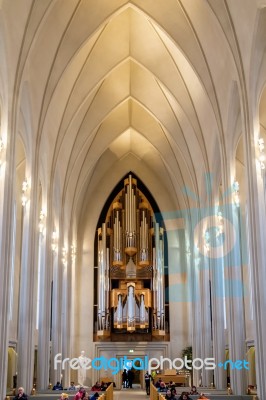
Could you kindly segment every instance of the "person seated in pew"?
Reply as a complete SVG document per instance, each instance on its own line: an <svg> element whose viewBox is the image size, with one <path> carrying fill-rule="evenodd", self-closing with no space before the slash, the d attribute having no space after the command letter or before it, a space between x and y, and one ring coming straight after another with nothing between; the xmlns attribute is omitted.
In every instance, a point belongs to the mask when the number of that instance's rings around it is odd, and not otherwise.
<svg viewBox="0 0 266 400"><path fill-rule="evenodd" d="M166 392L167 390L167 388L165 382L161 381L160 384L160 386L158 390L160 392Z"/></svg>
<svg viewBox="0 0 266 400"><path fill-rule="evenodd" d="M68 399L68 394L63 392L62 394L61 392L60 400L63 400Z"/></svg>
<svg viewBox="0 0 266 400"><path fill-rule="evenodd" d="M75 384L74 381L71 381L70 386L69 385L68 390L76 390Z"/></svg>
<svg viewBox="0 0 266 400"><path fill-rule="evenodd" d="M100 396L98 392L97 392L95 393L94 393L90 399L90 400L94 400L98 399L99 395Z"/></svg>
<svg viewBox="0 0 266 400"><path fill-rule="evenodd" d="M62 385L58 380L57 383L54 385L52 390L63 390L63 386Z"/></svg>
<svg viewBox="0 0 266 400"><path fill-rule="evenodd" d="M182 392L180 398L179 396L178 400L192 400L189 396L188 392Z"/></svg>
<svg viewBox="0 0 266 400"><path fill-rule="evenodd" d="M14 398L14 400L28 400L28 396L27 395L24 391L24 388L23 387L19 387L18 389L18 393Z"/></svg>
<svg viewBox="0 0 266 400"><path fill-rule="evenodd" d="M102 382L101 385L101 391L106 391L106 390L108 387L108 383Z"/></svg>
<svg viewBox="0 0 266 400"><path fill-rule="evenodd" d="M85 396L85 389L81 386L76 394L74 398L74 400L83 400Z"/></svg>
<svg viewBox="0 0 266 400"><path fill-rule="evenodd" d="M156 382L154 386L158 389L160 388L160 383L161 385L162 380L160 377Z"/></svg>
<svg viewBox="0 0 266 400"><path fill-rule="evenodd" d="M174 384L173 386L171 386L170 390L173 397L174 395L174 398L177 394Z"/></svg>
<svg viewBox="0 0 266 400"><path fill-rule="evenodd" d="M97 391L95 392L101 391L101 386L100 382L97 381L97 382L92 386L91 391Z"/></svg>
<svg viewBox="0 0 266 400"><path fill-rule="evenodd" d="M175 398L175 397L172 393L170 389L168 389L165 396L165 399L170 400L174 400Z"/></svg>
<svg viewBox="0 0 266 400"><path fill-rule="evenodd" d="M193 385L190 392L190 395L198 395L199 394L197 390L196 386Z"/></svg>
<svg viewBox="0 0 266 400"><path fill-rule="evenodd" d="M198 399L202 399L209 400L208 396L207 398L202 392Z"/></svg>

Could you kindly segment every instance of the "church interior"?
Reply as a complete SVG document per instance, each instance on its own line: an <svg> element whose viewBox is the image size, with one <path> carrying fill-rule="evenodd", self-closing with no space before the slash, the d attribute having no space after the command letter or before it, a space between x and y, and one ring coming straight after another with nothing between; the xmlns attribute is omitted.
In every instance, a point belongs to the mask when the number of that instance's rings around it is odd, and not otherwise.
<svg viewBox="0 0 266 400"><path fill-rule="evenodd" d="M265 184L266 98L266 0L0 0L0 246L1 265L0 298L1 323L0 338L0 398L22 386L29 395L33 389L44 391L59 381L65 387L79 380L78 372L67 364L54 366L55 357L74 359L84 353L89 358L182 358L189 350L193 359L214 359L217 367L211 371L205 368L181 371L198 387L226 390L239 397L253 390L259 400L266 400L266 290L266 188ZM82 383L88 387L101 378L109 376L111 371L89 368ZM118 390L122 384L119 373L112 376ZM141 372L138 376L140 385L145 384ZM156 371L162 374L168 365Z"/></svg>

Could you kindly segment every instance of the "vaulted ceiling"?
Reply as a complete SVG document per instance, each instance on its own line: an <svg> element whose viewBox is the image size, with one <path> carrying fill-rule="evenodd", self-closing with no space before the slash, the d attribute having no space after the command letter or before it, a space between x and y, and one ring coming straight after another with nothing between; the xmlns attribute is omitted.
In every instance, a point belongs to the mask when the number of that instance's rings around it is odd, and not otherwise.
<svg viewBox="0 0 266 400"><path fill-rule="evenodd" d="M223 0L40 0L2 1L2 28L7 58L6 73L10 87L14 86L19 97L20 114L16 123L27 153L33 153L34 142L44 187L51 183L52 191L60 193L60 197L69 196L71 204L82 204L95 187L94 181L110 184L109 191L127 171L132 170L145 181L150 177L171 197L176 206L185 207L188 201L181 190L185 184L198 193L205 172L212 172L219 182L222 162L233 150L241 133L240 106L241 86L249 71L253 42L248 30L254 30L258 7L263 1ZM234 129L228 129L229 120ZM229 116L233 106L235 113Z"/></svg>

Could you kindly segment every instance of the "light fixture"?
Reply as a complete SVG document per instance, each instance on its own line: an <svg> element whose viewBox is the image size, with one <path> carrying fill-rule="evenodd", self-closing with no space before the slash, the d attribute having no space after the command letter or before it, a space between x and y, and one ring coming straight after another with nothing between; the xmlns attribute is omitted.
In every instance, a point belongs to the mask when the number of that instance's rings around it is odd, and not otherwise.
<svg viewBox="0 0 266 400"><path fill-rule="evenodd" d="M206 254L207 251L207 254L210 250L210 234L209 230L206 230L203 236L204 244L204 248Z"/></svg>
<svg viewBox="0 0 266 400"><path fill-rule="evenodd" d="M4 144L1 136L0 138L0 169L1 169L3 162L2 158L2 154L4 149Z"/></svg>
<svg viewBox="0 0 266 400"><path fill-rule="evenodd" d="M259 138L258 140L258 144L260 152L262 152L263 151L265 146L264 145L264 139L263 138Z"/></svg>
<svg viewBox="0 0 266 400"><path fill-rule="evenodd" d="M261 170L264 170L265 168L265 157L264 148L265 150L264 140L263 138L259 138L258 141L259 155L259 157L258 157Z"/></svg>
<svg viewBox="0 0 266 400"><path fill-rule="evenodd" d="M58 235L56 231L53 231L52 236L51 247L53 252L55 252L57 249Z"/></svg>
<svg viewBox="0 0 266 400"><path fill-rule="evenodd" d="M23 208L25 206L27 202L27 198L26 194L28 187L28 183L26 178L22 183L22 195L21 199Z"/></svg>
<svg viewBox="0 0 266 400"><path fill-rule="evenodd" d="M71 246L71 253L72 261L74 261L76 257L76 247L73 243Z"/></svg>
<svg viewBox="0 0 266 400"><path fill-rule="evenodd" d="M218 223L216 237L219 237L223 232L223 219L222 212L219 211L217 214Z"/></svg>
<svg viewBox="0 0 266 400"><path fill-rule="evenodd" d="M63 265L67 265L67 254L68 252L66 247L63 247L62 250L62 259Z"/></svg>
<svg viewBox="0 0 266 400"><path fill-rule="evenodd" d="M234 202L237 207L239 207L240 203L239 192L239 184L236 180L233 184L234 198Z"/></svg>
<svg viewBox="0 0 266 400"><path fill-rule="evenodd" d="M44 223L45 215L43 210L40 211L39 222L39 232L42 233L43 233L44 227Z"/></svg>

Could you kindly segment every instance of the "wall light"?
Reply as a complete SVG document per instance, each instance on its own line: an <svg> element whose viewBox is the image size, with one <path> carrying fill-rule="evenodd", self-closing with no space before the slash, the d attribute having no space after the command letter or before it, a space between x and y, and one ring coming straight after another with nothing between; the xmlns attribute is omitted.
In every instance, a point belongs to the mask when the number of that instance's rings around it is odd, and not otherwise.
<svg viewBox="0 0 266 400"><path fill-rule="evenodd" d="M4 143L2 137L0 137L0 171L3 164L3 157L4 147Z"/></svg>
<svg viewBox="0 0 266 400"><path fill-rule="evenodd" d="M27 201L28 200L26 195L28 188L28 184L27 179L25 179L22 184L22 195L21 199L23 208L26 205Z"/></svg>
<svg viewBox="0 0 266 400"><path fill-rule="evenodd" d="M43 233L44 230L45 214L43 210L40 211L39 222L39 232L42 233Z"/></svg>
<svg viewBox="0 0 266 400"><path fill-rule="evenodd" d="M67 256L68 252L66 247L63 247L62 250L62 261L64 265L67 265Z"/></svg>
<svg viewBox="0 0 266 400"><path fill-rule="evenodd" d="M76 247L73 243L71 246L71 253L72 261L75 261L76 255Z"/></svg>
<svg viewBox="0 0 266 400"><path fill-rule="evenodd" d="M265 168L265 155L264 148L265 150L264 140L263 138L259 138L258 140L259 156L259 161L261 170L264 170Z"/></svg>
<svg viewBox="0 0 266 400"><path fill-rule="evenodd" d="M239 207L240 203L239 192L239 184L236 180L233 184L233 188L234 194L233 192L234 198L234 202L237 207Z"/></svg>
<svg viewBox="0 0 266 400"><path fill-rule="evenodd" d="M55 231L54 230L52 234L51 247L53 252L55 252L57 250L58 236L57 232Z"/></svg>

